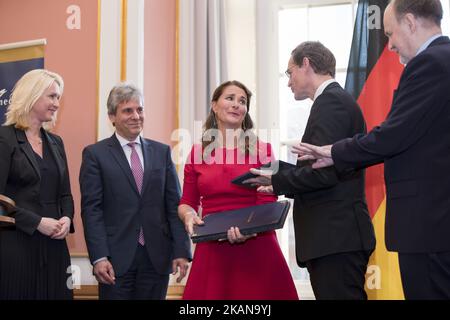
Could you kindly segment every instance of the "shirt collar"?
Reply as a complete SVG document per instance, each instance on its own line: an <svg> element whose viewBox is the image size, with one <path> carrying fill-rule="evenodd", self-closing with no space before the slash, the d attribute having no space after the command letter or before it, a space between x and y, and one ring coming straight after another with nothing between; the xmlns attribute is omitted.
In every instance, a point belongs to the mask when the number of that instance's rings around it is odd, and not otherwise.
<svg viewBox="0 0 450 320"><path fill-rule="evenodd" d="M318 88L315 93L314 98L313 100L315 101L323 92L328 85L332 83L337 82L335 79L331 79L324 81Z"/></svg>
<svg viewBox="0 0 450 320"><path fill-rule="evenodd" d="M430 44L436 39L442 36L443 35L439 33L431 37L424 43L422 45L419 49L416 54L416 56L418 55L426 49L427 49Z"/></svg>
<svg viewBox="0 0 450 320"><path fill-rule="evenodd" d="M132 142L133 142L139 145L141 144L140 137L141 136L137 136L135 140L134 141L130 141L126 139L121 136L116 132L115 131L116 138L117 138L119 142L122 147L122 148Z"/></svg>

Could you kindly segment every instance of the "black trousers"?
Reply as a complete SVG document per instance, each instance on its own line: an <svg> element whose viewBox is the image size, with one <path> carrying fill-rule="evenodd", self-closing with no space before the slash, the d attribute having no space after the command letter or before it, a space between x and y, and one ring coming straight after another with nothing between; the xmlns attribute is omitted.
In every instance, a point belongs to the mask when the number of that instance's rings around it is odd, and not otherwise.
<svg viewBox="0 0 450 320"><path fill-rule="evenodd" d="M366 270L371 251L358 251L352 252L341 253L320 257L306 262L307 269L310 274L310 280L316 300L334 299L332 300L367 300L367 295L364 289Z"/></svg>
<svg viewBox="0 0 450 320"><path fill-rule="evenodd" d="M133 263L128 271L120 277L116 276L115 285L99 284L99 298L102 300L164 300L166 297L169 279L169 275L162 275L157 273L150 260L147 252L144 246L138 245Z"/></svg>
<svg viewBox="0 0 450 320"><path fill-rule="evenodd" d="M413 254L399 253L399 263L402 282L405 298L409 300L425 300L450 299L450 252L441 252L439 253L433 253Z"/></svg>

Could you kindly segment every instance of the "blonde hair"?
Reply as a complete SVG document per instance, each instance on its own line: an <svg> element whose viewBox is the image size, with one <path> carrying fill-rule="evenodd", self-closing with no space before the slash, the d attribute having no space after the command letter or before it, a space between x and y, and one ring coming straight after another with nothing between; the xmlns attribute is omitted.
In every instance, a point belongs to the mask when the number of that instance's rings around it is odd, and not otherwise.
<svg viewBox="0 0 450 320"><path fill-rule="evenodd" d="M24 130L29 129L29 115L35 103L54 82L59 86L61 96L64 88L64 83L61 76L53 72L43 69L36 69L28 72L19 79L15 85L11 95L11 101L6 113L6 120L4 125L15 125L16 128ZM55 113L52 118L52 120L43 124L44 129L48 130L55 124L57 114Z"/></svg>

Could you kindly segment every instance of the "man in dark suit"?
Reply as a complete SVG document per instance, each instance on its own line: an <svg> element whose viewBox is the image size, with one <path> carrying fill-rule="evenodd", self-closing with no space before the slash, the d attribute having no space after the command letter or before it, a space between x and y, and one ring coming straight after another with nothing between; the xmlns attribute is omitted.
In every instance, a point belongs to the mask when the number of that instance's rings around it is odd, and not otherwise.
<svg viewBox="0 0 450 320"><path fill-rule="evenodd" d="M359 171L346 175L339 175L333 167L314 171L309 163L299 162L296 168L285 169L281 168L272 175L264 175L248 181L263 186L259 191L273 191L277 194L284 194L295 198L293 215L295 231L297 263L302 267L306 266L310 274L311 283L316 299L367 299L364 289L365 275L369 257L375 246L374 231L367 208L364 189L364 171ZM334 79L336 62L332 53L319 42L304 42L293 50L286 73L289 78L289 85L297 101L309 98L314 101L302 141L317 144L328 144L355 134L365 132L365 123L360 109L355 101ZM262 173L256 169L253 173Z"/></svg>
<svg viewBox="0 0 450 320"><path fill-rule="evenodd" d="M177 214L177 208L180 197L180 188L169 146L140 137L144 120L143 97L139 89L130 84L122 83L112 88L107 103L109 117L116 130L114 135L84 149L80 175L82 214L86 241L95 276L99 282L99 294L101 299L165 299L170 273L181 273L176 281L181 281L188 269L188 262L191 258L190 241Z"/></svg>
<svg viewBox="0 0 450 320"><path fill-rule="evenodd" d="M384 30L389 39L389 49L395 51L406 66L401 77L398 88L395 93L391 109L385 121L370 132L321 147L304 144L296 148L301 160L318 159L314 165L315 168L333 165L339 172L343 172L384 162L387 202L385 232L387 250L398 252L404 294L407 299L450 299L450 155L450 39L441 35L440 25L443 13L440 0L395 0L388 5L384 14Z"/></svg>

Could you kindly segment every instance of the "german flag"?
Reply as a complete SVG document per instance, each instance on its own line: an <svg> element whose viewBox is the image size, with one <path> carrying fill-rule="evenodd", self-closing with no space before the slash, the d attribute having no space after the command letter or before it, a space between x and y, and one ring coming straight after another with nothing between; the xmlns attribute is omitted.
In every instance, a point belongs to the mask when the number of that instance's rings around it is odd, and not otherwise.
<svg viewBox="0 0 450 320"><path fill-rule="evenodd" d="M389 0L359 0L345 87L347 91L356 98L364 114L368 131L383 122L389 112L393 97L393 92L397 87L403 67L400 63L397 54L388 50L388 40L383 31L383 14ZM374 225L377 242L376 248L370 259L366 276L366 289L369 299L404 299L399 269L397 253L388 252L385 245L384 228L385 221L386 199L384 180L384 165L376 165L366 170L366 194L369 211Z"/></svg>

